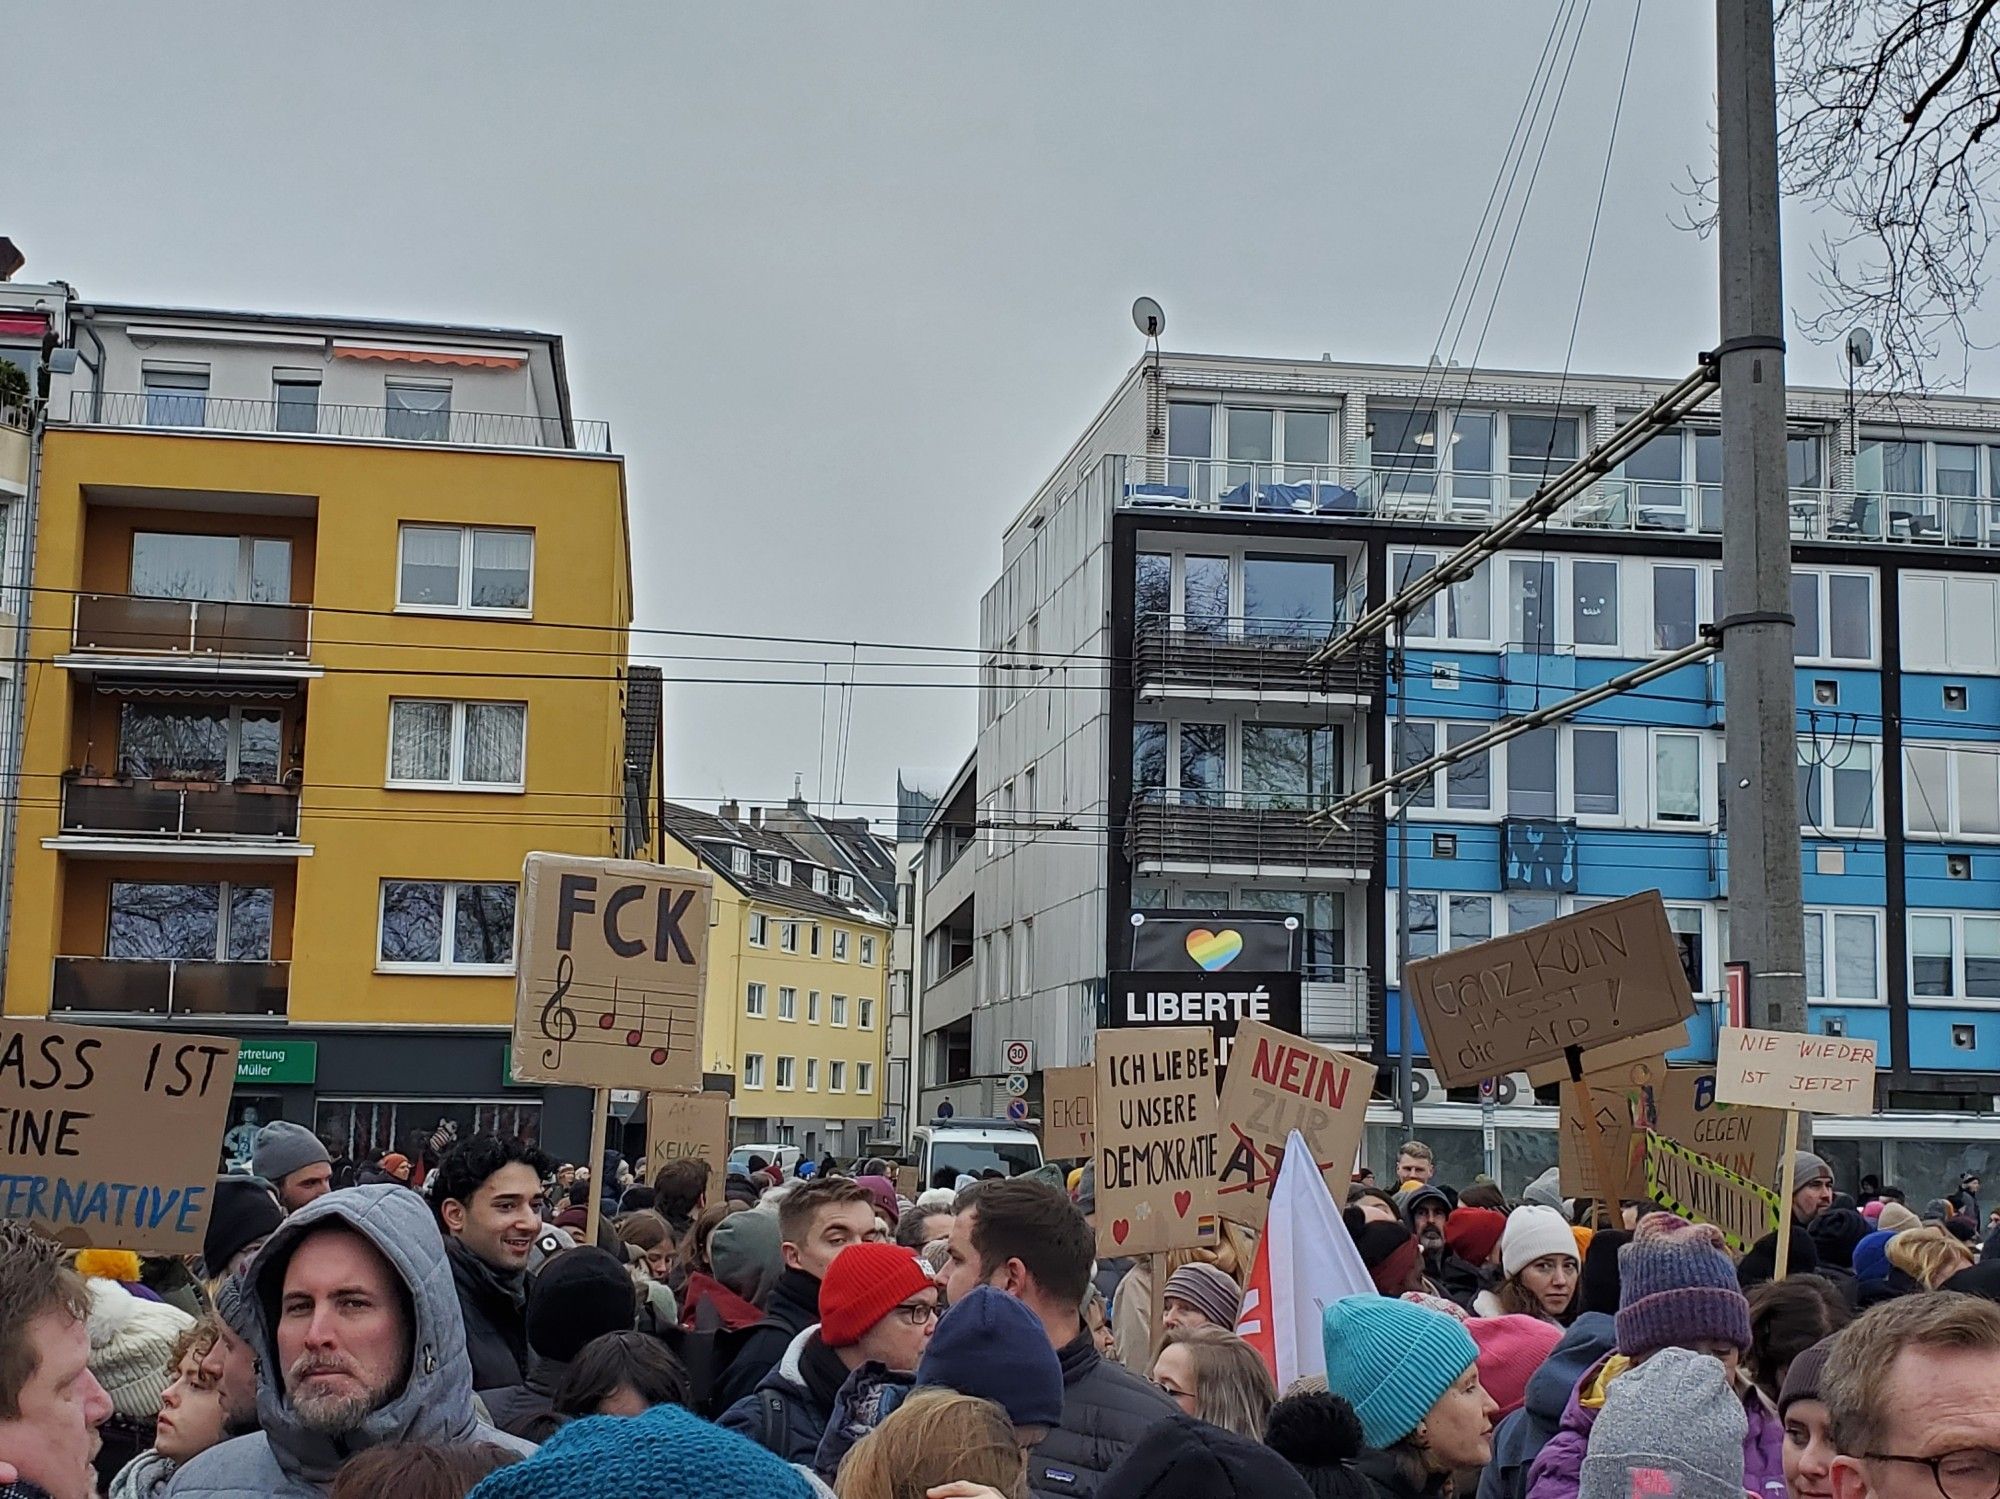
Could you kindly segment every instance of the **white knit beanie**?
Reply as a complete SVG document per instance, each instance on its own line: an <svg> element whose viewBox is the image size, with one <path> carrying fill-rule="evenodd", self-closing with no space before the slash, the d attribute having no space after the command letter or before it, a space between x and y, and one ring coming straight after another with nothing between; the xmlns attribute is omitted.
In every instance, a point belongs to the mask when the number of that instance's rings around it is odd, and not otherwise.
<svg viewBox="0 0 2000 1499"><path fill-rule="evenodd" d="M1503 1273L1510 1277L1538 1259L1551 1255L1565 1255L1580 1260L1577 1240L1567 1219L1555 1209L1535 1204L1524 1204L1510 1212L1500 1242Z"/></svg>
<svg viewBox="0 0 2000 1499"><path fill-rule="evenodd" d="M145 1424L157 1418L162 1396L173 1375L167 1364L176 1341L195 1321L186 1313L166 1303L138 1298L117 1282L91 1278L87 1283L91 1304L88 1326L91 1345L89 1369L111 1398L115 1413Z"/></svg>

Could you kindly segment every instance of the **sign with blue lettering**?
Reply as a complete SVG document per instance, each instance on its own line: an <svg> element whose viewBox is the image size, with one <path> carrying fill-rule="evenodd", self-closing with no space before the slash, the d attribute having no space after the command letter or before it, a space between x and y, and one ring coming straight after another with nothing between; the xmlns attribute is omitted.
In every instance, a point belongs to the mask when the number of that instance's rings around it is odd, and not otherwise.
<svg viewBox="0 0 2000 1499"><path fill-rule="evenodd" d="M0 1216L26 1220L67 1246L125 1249L160 1255L199 1254L210 1211L217 1160L236 1074L238 1043L231 1038L0 1019Z"/></svg>

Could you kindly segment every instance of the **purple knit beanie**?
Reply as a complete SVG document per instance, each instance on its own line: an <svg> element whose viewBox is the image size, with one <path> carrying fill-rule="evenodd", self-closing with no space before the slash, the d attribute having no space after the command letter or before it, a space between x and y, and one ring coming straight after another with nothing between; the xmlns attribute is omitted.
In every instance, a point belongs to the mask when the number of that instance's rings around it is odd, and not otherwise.
<svg viewBox="0 0 2000 1499"><path fill-rule="evenodd" d="M1693 1224L1669 1213L1654 1213L1642 1218L1632 1240L1619 1251L1620 1305L1615 1319L1618 1352L1636 1360L1667 1346L1690 1347L1705 1340L1731 1344L1747 1353L1752 1341L1747 1300L1739 1288L1736 1270L1719 1229L1707 1224Z"/></svg>

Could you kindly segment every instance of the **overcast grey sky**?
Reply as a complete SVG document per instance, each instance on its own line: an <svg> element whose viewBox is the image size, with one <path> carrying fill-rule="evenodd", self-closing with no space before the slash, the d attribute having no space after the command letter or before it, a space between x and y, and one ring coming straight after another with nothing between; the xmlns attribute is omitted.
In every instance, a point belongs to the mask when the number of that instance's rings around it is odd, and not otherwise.
<svg viewBox="0 0 2000 1499"><path fill-rule="evenodd" d="M970 646L1005 524L1138 354L1127 308L1140 292L1165 304L1173 349L1422 362L1428 354L1556 7L1554 0L1458 3L841 4L485 4L453 6L69 5L11 12L13 138L1 226L30 256L25 276L72 280L86 297L535 325L565 335L578 415L607 419L629 464L639 626ZM1655 0L1644 12L1574 367L1677 375L1715 338L1714 245L1674 228L1678 183L1710 156L1714 43L1707 5ZM1595 4L1481 364L1561 367L1634 0ZM772 800L820 782L821 689L670 685L667 788L678 800ZM852 710L844 797L881 816L899 765L952 766L973 742L972 671L917 673L965 690L858 690ZM1838 379L1833 353L1794 341L1793 379ZM721 654L715 642L635 636L637 652ZM1794 306L1810 301L1803 241L1794 236L1787 276ZM825 648L789 649L814 664L759 670L818 682ZM668 676L748 673L711 663L663 660Z"/></svg>

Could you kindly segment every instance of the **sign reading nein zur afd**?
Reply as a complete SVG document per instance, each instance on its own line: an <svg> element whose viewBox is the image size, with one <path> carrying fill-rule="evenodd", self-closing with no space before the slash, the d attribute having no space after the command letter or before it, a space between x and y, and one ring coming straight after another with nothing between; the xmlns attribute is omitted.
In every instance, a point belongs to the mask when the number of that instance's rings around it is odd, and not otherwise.
<svg viewBox="0 0 2000 1499"><path fill-rule="evenodd" d="M238 1045L235 1080L239 1086L312 1084L316 1078L317 1042L296 1040L274 1041L245 1040Z"/></svg>
<svg viewBox="0 0 2000 1499"><path fill-rule="evenodd" d="M525 860L520 904L522 912L512 1064L516 1080L607 1088L698 1093L702 1087L701 1025L711 879L707 872L632 862L535 852Z"/></svg>
<svg viewBox="0 0 2000 1499"><path fill-rule="evenodd" d="M1239 1034L1238 1060L1224 1082L1220 1102L1221 1136L1220 1201L1224 1215L1261 1230L1268 1216L1270 1196L1292 1131L1301 1135L1330 1190L1344 1192L1360 1149L1375 1069L1369 1064L1251 1020Z"/></svg>
<svg viewBox="0 0 2000 1499"><path fill-rule="evenodd" d="M199 1254L209 1217L218 1150L226 1124L236 1067L237 1041L222 1037L0 1020L0 1217L25 1220L70 1247L118 1248L163 1255Z"/></svg>
<svg viewBox="0 0 2000 1499"><path fill-rule="evenodd" d="M1218 1067L1226 1068L1239 1026L1253 1020L1293 1034L1302 1030L1301 976L1296 972L1237 972L1233 970L1207 978L1185 972L1113 973L1105 1025L1114 1028L1153 1026L1202 1025L1214 1035Z"/></svg>

